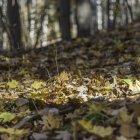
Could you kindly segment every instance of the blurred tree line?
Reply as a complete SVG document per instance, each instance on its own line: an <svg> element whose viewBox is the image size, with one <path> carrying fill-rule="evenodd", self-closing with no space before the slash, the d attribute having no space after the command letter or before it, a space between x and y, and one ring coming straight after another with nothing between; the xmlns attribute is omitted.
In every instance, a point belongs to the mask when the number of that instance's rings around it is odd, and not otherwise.
<svg viewBox="0 0 140 140"><path fill-rule="evenodd" d="M95 34L100 30L110 30L114 29L119 26L125 25L131 22L140 18L140 0L19 0L0 0L0 50L4 50L19 51L26 50L32 48L36 48L41 47L58 40L70 41L73 37L87 37Z"/></svg>

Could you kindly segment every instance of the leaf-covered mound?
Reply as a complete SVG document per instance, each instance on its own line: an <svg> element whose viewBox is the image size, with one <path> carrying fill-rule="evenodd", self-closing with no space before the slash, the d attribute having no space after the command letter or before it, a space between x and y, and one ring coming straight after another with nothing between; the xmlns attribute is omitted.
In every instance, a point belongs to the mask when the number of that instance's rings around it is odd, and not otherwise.
<svg viewBox="0 0 140 140"><path fill-rule="evenodd" d="M102 32L94 37L81 39L76 39L69 43L57 43L53 45L27 53L21 57L8 57L0 56L0 121L1 125L0 130L0 139L5 140L22 140L26 139L37 140L58 139L67 140L76 139L91 140L123 140L140 139L140 113L139 109L140 105L139 101L140 85L140 24L136 23L116 30L108 33Z"/></svg>

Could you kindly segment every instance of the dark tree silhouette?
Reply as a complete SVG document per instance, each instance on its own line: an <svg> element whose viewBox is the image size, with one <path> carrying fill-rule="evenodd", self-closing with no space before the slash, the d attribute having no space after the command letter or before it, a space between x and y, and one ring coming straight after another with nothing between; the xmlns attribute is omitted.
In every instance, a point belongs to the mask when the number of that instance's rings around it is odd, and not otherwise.
<svg viewBox="0 0 140 140"><path fill-rule="evenodd" d="M62 40L69 41L71 38L71 33L70 28L71 30L70 19L70 0L60 0L60 27L62 38Z"/></svg>
<svg viewBox="0 0 140 140"><path fill-rule="evenodd" d="M22 47L21 38L21 28L20 17L19 8L18 1L16 0L12 1L14 0L8 0L7 3L7 13L9 25L10 28L9 28L12 39L11 37L12 41L12 43L13 43L11 47L15 47L11 49L17 50Z"/></svg>

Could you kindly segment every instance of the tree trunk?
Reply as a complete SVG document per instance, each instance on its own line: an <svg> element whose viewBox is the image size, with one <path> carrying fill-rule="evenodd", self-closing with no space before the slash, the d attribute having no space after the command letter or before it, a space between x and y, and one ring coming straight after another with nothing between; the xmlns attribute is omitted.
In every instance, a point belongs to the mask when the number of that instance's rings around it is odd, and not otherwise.
<svg viewBox="0 0 140 140"><path fill-rule="evenodd" d="M11 47L16 51L22 47L21 40L21 26L20 19L19 6L17 0L8 0L7 3L7 11L9 26L10 33L12 38L11 38L13 43Z"/></svg>
<svg viewBox="0 0 140 140"><path fill-rule="evenodd" d="M92 21L91 23L92 17L92 6L89 0L76 0L76 20L78 33L78 37L86 37L91 35L91 27Z"/></svg>
<svg viewBox="0 0 140 140"><path fill-rule="evenodd" d="M117 0L115 3L115 7L114 5L115 9L114 7L114 13L113 26L114 30L116 28L117 18L119 11L120 4L120 0Z"/></svg>
<svg viewBox="0 0 140 140"><path fill-rule="evenodd" d="M0 13L0 50L4 49L3 48L3 30L2 19L2 15ZM1 9L1 8L0 7L0 9Z"/></svg>
<svg viewBox="0 0 140 140"><path fill-rule="evenodd" d="M95 31L98 31L98 19L97 14L98 12L97 7L98 9L97 0L91 0L92 10L92 24L91 29L92 27L91 32L92 36L93 35L97 32Z"/></svg>
<svg viewBox="0 0 140 140"><path fill-rule="evenodd" d="M107 0L107 5L106 3L107 7L107 27L109 30L110 26L110 0Z"/></svg>
<svg viewBox="0 0 140 140"><path fill-rule="evenodd" d="M132 7L131 6L128 1L129 0L125 0L127 6L130 14L131 20L131 22L134 20L133 15Z"/></svg>
<svg viewBox="0 0 140 140"><path fill-rule="evenodd" d="M60 0L60 18L59 16L60 20L60 28L61 32L62 40L66 41L70 41L71 39L71 33L70 29L71 31L70 16L70 6L71 8L70 4L70 0Z"/></svg>

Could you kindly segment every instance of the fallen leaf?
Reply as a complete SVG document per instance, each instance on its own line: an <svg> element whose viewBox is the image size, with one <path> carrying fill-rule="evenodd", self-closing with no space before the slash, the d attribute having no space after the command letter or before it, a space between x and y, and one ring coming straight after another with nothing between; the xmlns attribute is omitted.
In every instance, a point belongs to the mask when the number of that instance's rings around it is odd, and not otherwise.
<svg viewBox="0 0 140 140"><path fill-rule="evenodd" d="M132 79L123 79L123 81L129 85L129 89L132 91L134 92L132 93L139 93L140 91L140 81L136 80L135 79L135 83Z"/></svg>
<svg viewBox="0 0 140 140"><path fill-rule="evenodd" d="M16 106L20 107L24 105L29 103L29 100L28 100L24 98L18 98L15 102Z"/></svg>
<svg viewBox="0 0 140 140"><path fill-rule="evenodd" d="M120 133L125 137L129 138L133 138L137 133L138 132L136 128L136 127L131 124L122 124L120 129Z"/></svg>
<svg viewBox="0 0 140 140"><path fill-rule="evenodd" d="M83 86L78 87L77 90L79 92L77 96L79 98L80 97L81 98L86 102L88 99L87 93L88 89L87 87L82 85Z"/></svg>
<svg viewBox="0 0 140 140"><path fill-rule="evenodd" d="M78 87L77 90L77 91L81 93L85 93L89 90L88 89L87 87L82 85L83 86Z"/></svg>
<svg viewBox="0 0 140 140"><path fill-rule="evenodd" d="M104 137L109 136L113 133L114 129L111 127L106 127L98 126L94 126L92 132L95 133L95 134L100 136L104 138Z"/></svg>
<svg viewBox="0 0 140 140"><path fill-rule="evenodd" d="M124 123L128 124L126 123L131 123L133 118L133 114L129 115L126 107L124 107L121 111L119 115L120 119L118 120L120 120L120 124Z"/></svg>
<svg viewBox="0 0 140 140"><path fill-rule="evenodd" d="M103 137L103 138L112 134L114 130L112 127L107 127L92 125L92 123L90 121L80 120L79 123L82 127L86 129L88 132L93 133L101 137Z"/></svg>
<svg viewBox="0 0 140 140"><path fill-rule="evenodd" d="M6 133L12 135L21 136L28 133L28 131L23 129L18 129L10 128L6 128L0 127L0 133Z"/></svg>
<svg viewBox="0 0 140 140"><path fill-rule="evenodd" d="M57 115L56 115L52 113L47 113L49 114L45 115L42 117L44 126L43 125L43 130L51 130L56 129L62 127L63 124L62 119L62 118Z"/></svg>
<svg viewBox="0 0 140 140"><path fill-rule="evenodd" d="M34 140L47 140L48 138L46 134L44 133L33 133L32 136Z"/></svg>
<svg viewBox="0 0 140 140"><path fill-rule="evenodd" d="M47 85L46 84L45 82L38 81L34 81L34 83L30 86L35 89L36 89L36 90L41 88Z"/></svg>
<svg viewBox="0 0 140 140"><path fill-rule="evenodd" d="M16 116L16 115L8 112L4 112L0 114L0 120L1 118L4 123L9 122L11 122Z"/></svg>
<svg viewBox="0 0 140 140"><path fill-rule="evenodd" d="M71 134L67 131L55 131L58 135L54 138L56 139L67 140L71 140Z"/></svg>
<svg viewBox="0 0 140 140"><path fill-rule="evenodd" d="M57 78L57 81L60 83L62 83L69 80L69 74L66 72L64 71L61 73L60 74Z"/></svg>
<svg viewBox="0 0 140 140"><path fill-rule="evenodd" d="M18 81L14 80L10 81L7 83L7 85L8 87L12 89L15 89L19 87L19 85Z"/></svg>

